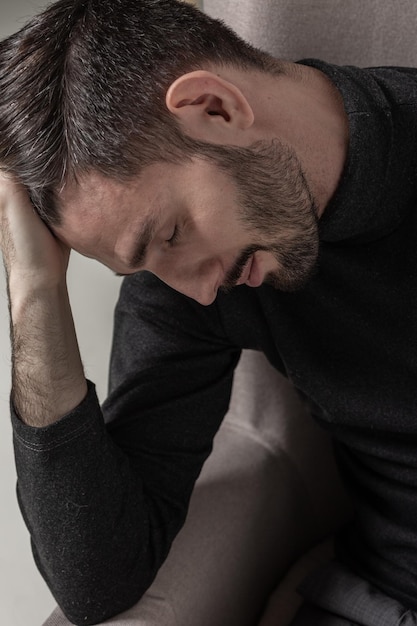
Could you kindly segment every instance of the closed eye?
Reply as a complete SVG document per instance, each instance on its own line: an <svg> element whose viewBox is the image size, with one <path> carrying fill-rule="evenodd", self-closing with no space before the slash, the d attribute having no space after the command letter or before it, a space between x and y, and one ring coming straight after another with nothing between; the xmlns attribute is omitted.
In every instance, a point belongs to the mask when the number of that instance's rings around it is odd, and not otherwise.
<svg viewBox="0 0 417 626"><path fill-rule="evenodd" d="M180 239L182 235L182 230L181 228L177 223L174 228L173 232L170 238L166 240L170 247L172 247L176 244L177 244Z"/></svg>

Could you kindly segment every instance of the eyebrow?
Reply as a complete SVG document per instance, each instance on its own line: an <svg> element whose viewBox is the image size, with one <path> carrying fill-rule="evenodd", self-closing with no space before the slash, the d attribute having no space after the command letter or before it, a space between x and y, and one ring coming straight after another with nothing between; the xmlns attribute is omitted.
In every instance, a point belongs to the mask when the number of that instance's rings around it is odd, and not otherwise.
<svg viewBox="0 0 417 626"><path fill-rule="evenodd" d="M129 259L127 264L130 269L134 269L142 265L145 260L149 246L155 235L159 221L156 217L149 217L145 222L137 237L137 243L133 253Z"/></svg>

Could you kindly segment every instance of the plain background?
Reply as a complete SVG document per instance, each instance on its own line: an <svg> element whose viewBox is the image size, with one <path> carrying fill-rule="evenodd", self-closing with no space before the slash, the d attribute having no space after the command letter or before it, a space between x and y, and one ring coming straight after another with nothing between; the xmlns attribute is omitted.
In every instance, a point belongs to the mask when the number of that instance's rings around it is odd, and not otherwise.
<svg viewBox="0 0 417 626"><path fill-rule="evenodd" d="M1 540L0 559L0 624L6 626L40 626L56 604L33 563L29 541L29 536L21 518L15 495L15 474L9 413L10 367L9 326L4 274L0 266L0 535ZM96 263L72 253L69 274L69 289L81 352L88 377L96 383L100 399L105 399L113 310L121 279L114 276L112 272ZM19 29L34 14L48 3L37 0L0 0L0 39Z"/></svg>

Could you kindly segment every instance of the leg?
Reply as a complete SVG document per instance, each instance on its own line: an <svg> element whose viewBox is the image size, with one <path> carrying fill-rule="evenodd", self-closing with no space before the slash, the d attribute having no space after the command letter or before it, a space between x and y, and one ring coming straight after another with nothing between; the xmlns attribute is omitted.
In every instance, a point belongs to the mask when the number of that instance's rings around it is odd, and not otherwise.
<svg viewBox="0 0 417 626"><path fill-rule="evenodd" d="M417 613L409 610L393 598L388 596L364 579L358 576L337 560L333 560L307 576L299 588L305 602L299 610L290 626L415 626L417 617Z"/></svg>
<svg viewBox="0 0 417 626"><path fill-rule="evenodd" d="M314 606L306 603L301 608L297 613L293 622L291 622L290 626L359 626L357 622L353 622Z"/></svg>

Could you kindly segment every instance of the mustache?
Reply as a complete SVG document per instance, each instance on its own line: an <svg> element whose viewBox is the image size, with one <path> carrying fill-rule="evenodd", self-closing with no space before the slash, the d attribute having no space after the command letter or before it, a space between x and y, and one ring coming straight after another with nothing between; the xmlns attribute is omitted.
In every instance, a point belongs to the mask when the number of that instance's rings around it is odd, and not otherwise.
<svg viewBox="0 0 417 626"><path fill-rule="evenodd" d="M266 248L265 247L252 245L244 249L236 260L233 265L227 273L223 282L221 286L221 290L226 292L230 290L235 287L241 276L249 259L255 252Z"/></svg>

